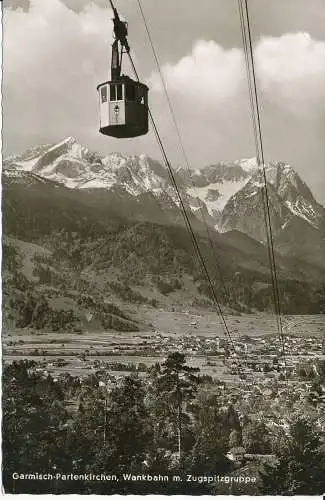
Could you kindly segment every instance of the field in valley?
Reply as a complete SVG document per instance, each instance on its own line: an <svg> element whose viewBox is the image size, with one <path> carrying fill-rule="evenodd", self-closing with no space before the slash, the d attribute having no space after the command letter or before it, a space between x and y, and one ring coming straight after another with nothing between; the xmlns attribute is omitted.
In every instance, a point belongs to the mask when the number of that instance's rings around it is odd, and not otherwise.
<svg viewBox="0 0 325 500"><path fill-rule="evenodd" d="M141 310L141 315L144 320L149 321L154 325L155 329L161 332L167 333L204 335L208 337L218 335L222 337L224 334L218 315L214 311L194 312L190 310L178 312L174 312L158 309L149 308ZM230 331L234 337L245 335L258 337L277 333L277 325L275 316L272 314L261 313L257 314L225 315L225 320ZM303 336L307 335L316 336L320 336L325 335L325 315L297 315L283 316L283 332L293 335Z"/></svg>
<svg viewBox="0 0 325 500"><path fill-rule="evenodd" d="M174 312L148 309L142 311L145 320L153 325L153 331L141 332L95 332L73 333L45 332L27 329L4 330L2 337L2 348L4 364L19 359L33 359L43 364L49 372L54 374L68 372L74 375L82 375L94 371L94 361L137 365L143 363L148 366L164 359L164 352L177 350L183 352L184 338L199 343L203 339L224 338L224 333L217 315L212 312L196 313L188 311ZM261 314L255 315L226 316L227 325L234 340L243 336L258 337L278 334L274 316ZM284 330L285 334L303 337L325 337L325 318L323 314L312 316L292 316L283 318ZM187 357L188 364L201 368L201 373L230 382L236 380L236 375L230 374L220 357L188 352ZM57 359L61 360L60 366L57 366Z"/></svg>

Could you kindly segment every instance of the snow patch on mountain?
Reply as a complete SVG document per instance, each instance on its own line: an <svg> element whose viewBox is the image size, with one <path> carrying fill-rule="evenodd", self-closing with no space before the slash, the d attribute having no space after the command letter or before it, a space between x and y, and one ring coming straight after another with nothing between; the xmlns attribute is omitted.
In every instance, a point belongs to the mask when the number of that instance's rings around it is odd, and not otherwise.
<svg viewBox="0 0 325 500"><path fill-rule="evenodd" d="M40 157L41 156L27 160L20 161L16 162L16 166L23 170L27 172L31 172L32 171L35 164Z"/></svg>
<svg viewBox="0 0 325 500"><path fill-rule="evenodd" d="M190 196L197 197L204 202L207 208L210 215L214 215L216 211L219 212L224 208L230 197L238 191L243 188L248 181L248 179L244 179L237 181L227 181L209 184L208 186L200 187L192 187L187 189L187 192ZM210 190L214 190L219 192L219 197L215 200L211 200L209 196Z"/></svg>
<svg viewBox="0 0 325 500"><path fill-rule="evenodd" d="M287 206L293 214L304 219L305 220L314 227L317 228L318 226L316 222L315 223L315 219L318 215L315 211L312 206L306 206L306 204L303 204L303 206L295 204L289 201L285 202Z"/></svg>
<svg viewBox="0 0 325 500"><path fill-rule="evenodd" d="M229 163L229 164L233 163L232 164L240 166L243 170L250 174L251 174L257 171L258 167L258 165L256 157L252 157L254 158L240 159L242 160L236 160L233 162Z"/></svg>

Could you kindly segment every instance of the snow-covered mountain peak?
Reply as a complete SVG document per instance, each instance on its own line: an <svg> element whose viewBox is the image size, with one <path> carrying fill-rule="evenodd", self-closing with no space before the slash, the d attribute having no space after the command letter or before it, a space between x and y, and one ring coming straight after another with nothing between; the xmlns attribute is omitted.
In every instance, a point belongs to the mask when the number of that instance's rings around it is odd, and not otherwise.
<svg viewBox="0 0 325 500"><path fill-rule="evenodd" d="M168 191L173 199L172 189L168 180L167 170L156 161L151 159L144 154L125 156L116 152L106 156L100 155L79 144L74 137L68 137L58 143L40 147L23 154L10 157L6 161L6 168L11 171L24 172L32 172L44 178L61 183L70 188L79 189L111 189L113 186L124 190L135 196L149 191L160 194L164 191Z"/></svg>
<svg viewBox="0 0 325 500"><path fill-rule="evenodd" d="M258 165L256 157L251 157L253 158L248 158L237 160L233 162L229 162L231 165L232 163L239 166L245 171L248 173L252 173L256 171L258 167Z"/></svg>
<svg viewBox="0 0 325 500"><path fill-rule="evenodd" d="M31 173L73 189L120 189L134 196L150 193L160 199L168 197L173 203L178 203L176 194L169 177L167 169L157 161L152 159L143 153L129 156L116 152L103 156L78 143L74 137L68 137L58 143L39 146L17 155L12 155L4 161L4 169L11 173L11 177L19 176L19 172ZM261 189L264 184L263 170L259 167L255 158L247 158L233 161L221 162L190 171L180 166L175 173L178 185L184 197L184 201L197 212L197 207L201 207L218 227L220 216L223 220L222 227L228 227L229 213L239 210L243 203L251 205L251 210L256 211L261 203ZM284 162L270 162L265 167L267 181L277 203L281 203L286 208L282 212L287 214L288 209L292 215L300 217L315 227L324 218L324 208L316 202L310 190L291 166Z"/></svg>
<svg viewBox="0 0 325 500"><path fill-rule="evenodd" d="M276 230L281 230L286 227L292 218L298 217L314 228L319 228L323 226L325 219L325 209L315 199L310 189L295 170L288 164L283 162L265 164L265 172L268 189L269 203L272 213L277 215L273 221ZM258 237L262 234L260 226L256 219L256 215L260 213L263 208L263 196L262 189L265 185L265 180L262 169L257 169L251 176L248 182L230 198L222 213L218 227L224 230L235 229L243 230L254 237Z"/></svg>

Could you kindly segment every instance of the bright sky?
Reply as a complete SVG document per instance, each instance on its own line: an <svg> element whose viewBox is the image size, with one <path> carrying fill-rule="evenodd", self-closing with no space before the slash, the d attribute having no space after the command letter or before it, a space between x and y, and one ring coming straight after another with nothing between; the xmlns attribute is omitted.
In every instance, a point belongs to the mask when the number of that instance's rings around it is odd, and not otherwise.
<svg viewBox="0 0 325 500"><path fill-rule="evenodd" d="M152 133L138 139L118 140L102 136L98 131L98 108L96 84L108 79L112 36L111 13L108 0L4 0L4 22L3 141L4 153L22 151L30 146L58 141L70 135L90 148L106 154L116 151L126 154L144 152L160 160L159 151ZM141 0L161 64L189 160L194 169L218 161L255 156L241 39L237 0ZM284 160L293 165L310 186L319 201L325 204L325 0L248 0L251 17L260 98L265 155L267 160ZM175 166L184 163L137 4L137 0L115 0L116 7L129 22L129 40L140 76L150 87L150 105L166 145L168 153ZM130 70L126 64L124 72Z"/></svg>

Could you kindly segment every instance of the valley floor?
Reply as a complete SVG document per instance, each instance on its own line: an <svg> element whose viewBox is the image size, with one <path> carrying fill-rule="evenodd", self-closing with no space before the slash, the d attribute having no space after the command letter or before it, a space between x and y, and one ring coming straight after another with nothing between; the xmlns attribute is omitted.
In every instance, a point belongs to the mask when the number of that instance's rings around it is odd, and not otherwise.
<svg viewBox="0 0 325 500"><path fill-rule="evenodd" d="M68 372L74 375L83 376L102 368L123 375L131 371L143 372L150 366L162 360L170 352L178 351L185 354L190 365L200 368L201 373L225 382L238 384L239 380L233 346L244 369L245 377L257 379L266 371L275 377L279 376L283 362L283 353L274 316L265 314L253 315L227 316L226 320L232 339L231 343L225 334L218 317L214 312L169 311L145 308L140 312L145 322L153 324L153 331L133 332L87 332L79 333L45 332L27 329L4 330L2 342L4 364L21 359L34 359L41 369L53 374ZM283 329L285 336L285 356L287 360L287 366L294 373L298 365L309 359L324 358L325 315L283 316Z"/></svg>

